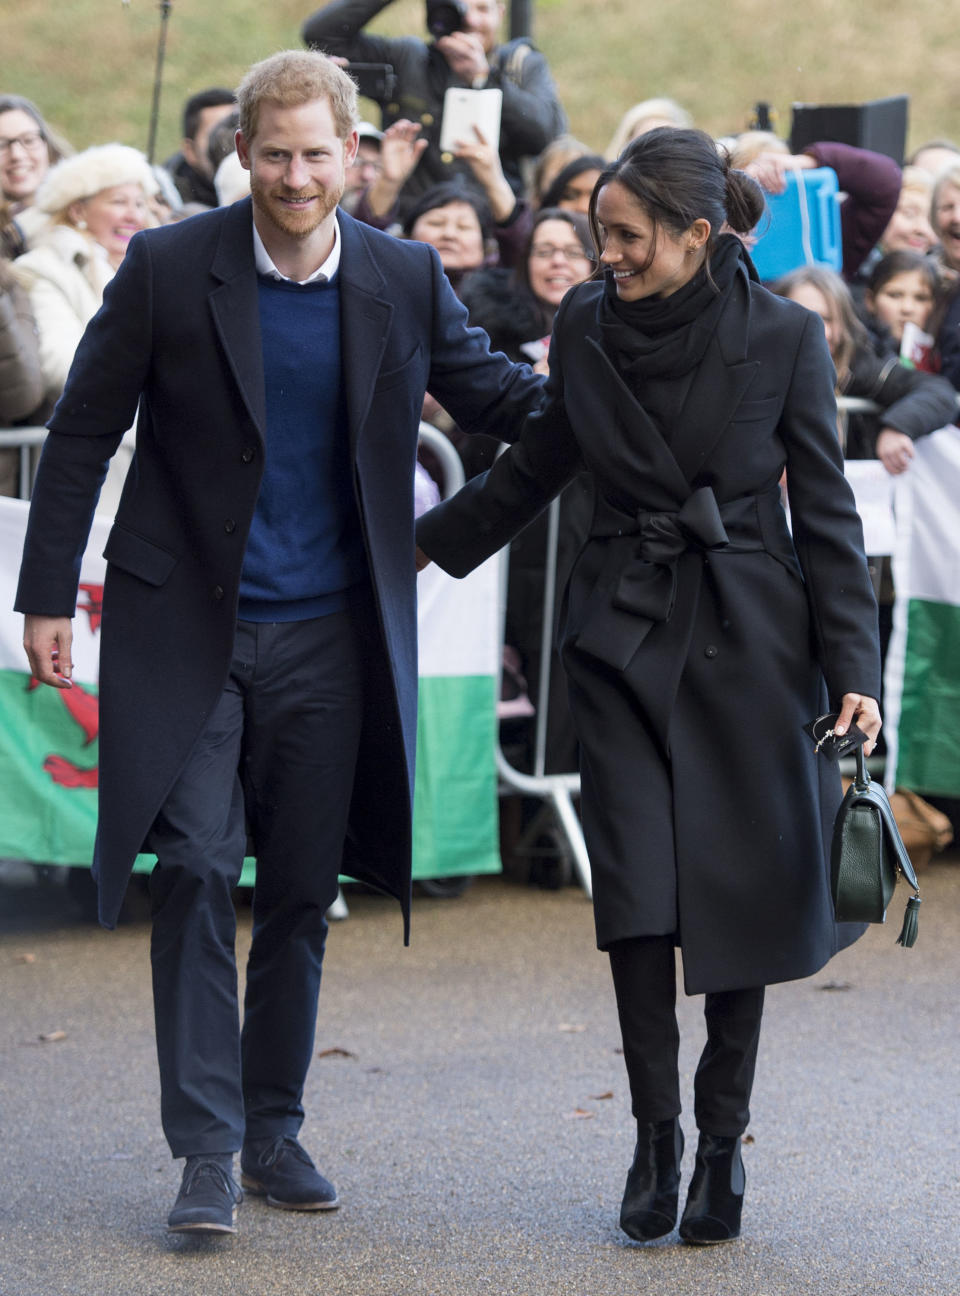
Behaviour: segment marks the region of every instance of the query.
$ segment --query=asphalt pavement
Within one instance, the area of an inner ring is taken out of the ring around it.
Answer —
[[[248,1198],[241,1208],[239,1237],[214,1241],[167,1234],[163,1226],[180,1180],[159,1129],[146,921],[131,921],[109,934],[79,919],[63,880],[0,869],[0,1296],[514,1296],[928,1296],[960,1295],[960,1066],[960,857],[952,854],[925,870],[919,943],[909,952],[894,945],[906,896],[901,887],[886,926],[874,928],[815,978],[770,989],[749,1136],[743,1237],[723,1247],[690,1249],[671,1237],[647,1246],[633,1244],[617,1229],[618,1204],[634,1143],[608,963],[594,948],[591,907],[576,887],[546,892],[496,878],[479,880],[458,900],[416,899],[412,947],[404,950],[397,906],[372,894],[350,893],[350,918],[331,929],[303,1141],[341,1193],[341,1210],[324,1215],[289,1214]],[[700,999],[681,999],[682,1071],[687,1095],[703,1035]],[[690,1173],[696,1136],[689,1110],[684,1178]],[[249,940],[249,910],[240,910],[240,951]]]

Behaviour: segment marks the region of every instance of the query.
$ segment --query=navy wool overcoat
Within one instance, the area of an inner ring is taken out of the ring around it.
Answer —
[[[137,419],[137,447],[107,546],[100,670],[100,811],[94,863],[103,924],[115,924],[133,860],[220,693],[229,671],[243,555],[265,461],[265,399],[250,200],[136,236],[79,348],[65,390],[51,421],[30,514],[17,603],[20,611],[57,616],[74,614],[80,561],[106,465],[124,432]],[[413,478],[422,400],[428,388],[462,426],[513,440],[523,414],[541,398],[542,378],[490,351],[485,333],[470,329],[432,248],[391,238],[338,213],[342,238],[340,277],[342,376],[348,414],[354,486],[378,616],[382,650],[364,728],[343,871],[397,897],[409,921],[411,819],[416,727],[417,674]]]

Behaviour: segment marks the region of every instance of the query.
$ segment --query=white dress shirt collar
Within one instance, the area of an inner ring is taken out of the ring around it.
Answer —
[[[282,274],[275,265],[266,248],[254,221],[253,229],[254,252],[256,269],[259,274],[279,280],[290,282],[311,283],[316,281],[331,280],[338,270],[341,254],[341,239],[338,220],[334,218],[334,244],[329,256],[306,280],[295,281]]]

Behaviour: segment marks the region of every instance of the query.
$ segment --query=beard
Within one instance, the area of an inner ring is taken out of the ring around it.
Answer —
[[[251,196],[255,209],[271,223],[278,231],[289,237],[306,239],[318,228],[336,208],[343,194],[344,189],[343,182],[331,188],[325,188],[318,186],[299,191],[289,191],[280,186],[269,186],[260,181],[252,171],[250,177]],[[285,206],[282,200],[308,197],[318,199],[308,208],[298,211]]]

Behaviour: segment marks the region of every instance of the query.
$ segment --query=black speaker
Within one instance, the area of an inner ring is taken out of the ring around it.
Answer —
[[[817,142],[839,142],[881,153],[902,165],[906,146],[909,95],[900,95],[852,105],[817,105],[798,103],[792,104],[791,152],[795,154],[803,151],[806,145]]]

